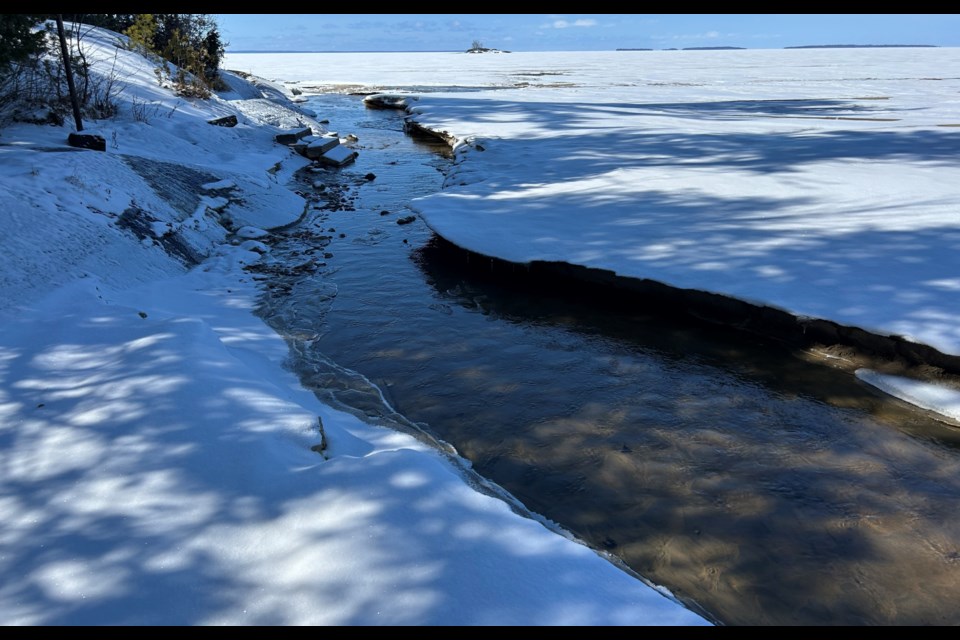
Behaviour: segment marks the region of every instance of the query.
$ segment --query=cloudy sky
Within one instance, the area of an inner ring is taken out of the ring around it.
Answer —
[[[220,28],[232,51],[454,51],[466,49],[477,39],[488,47],[519,51],[581,50],[609,50],[619,48],[651,48],[656,49],[707,46],[734,46],[750,48],[773,48],[819,44],[923,44],[960,47],[960,14],[555,14],[219,14]]]

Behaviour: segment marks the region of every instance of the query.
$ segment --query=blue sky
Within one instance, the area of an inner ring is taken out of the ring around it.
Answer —
[[[734,46],[750,48],[780,48],[786,46],[825,44],[926,44],[942,46],[960,46],[960,14],[218,14],[220,29],[230,51],[252,50],[361,51],[464,51],[476,39],[488,47],[518,51],[583,50],[610,50],[618,48],[677,48],[707,46]]]

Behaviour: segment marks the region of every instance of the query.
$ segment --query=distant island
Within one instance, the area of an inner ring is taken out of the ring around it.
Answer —
[[[617,48],[616,51],[652,51],[655,49],[645,48]]]
[[[784,49],[810,49],[833,48],[918,48],[922,47],[927,48],[936,48],[938,45],[906,44],[892,44],[870,45],[844,44],[833,44],[829,45],[815,45],[793,46],[784,47]]]
[[[509,53],[511,51],[488,48],[480,47],[482,48],[472,48],[465,51],[465,53],[475,54],[480,53]]]
[[[482,53],[511,53],[508,51],[485,47],[481,41],[474,40],[471,47],[464,52],[467,53],[475,54]]]

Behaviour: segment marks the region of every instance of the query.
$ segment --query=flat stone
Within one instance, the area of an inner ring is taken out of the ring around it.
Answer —
[[[320,159],[324,155],[340,145],[339,137],[322,137],[308,144],[304,152],[307,158],[314,160]]]
[[[275,137],[276,142],[281,144],[290,145],[305,137],[313,134],[311,127],[307,127],[298,130],[294,130],[278,134]]]
[[[343,166],[357,159],[358,153],[344,146],[337,145],[319,157],[318,159],[321,163],[333,166]]]

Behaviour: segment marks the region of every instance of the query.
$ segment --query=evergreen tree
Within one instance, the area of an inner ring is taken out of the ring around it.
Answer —
[[[35,26],[43,20],[44,16],[37,14],[0,14],[0,73],[6,73],[12,65],[24,63],[36,58],[44,51],[46,34],[44,30],[33,31]]]

